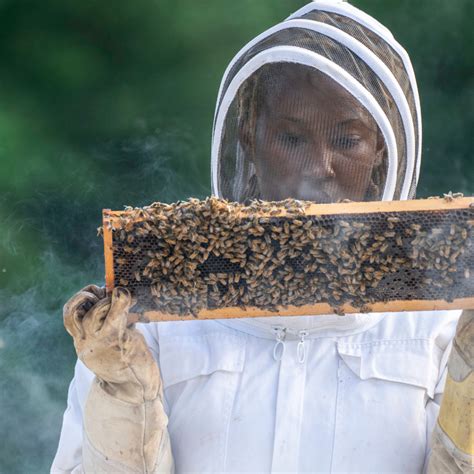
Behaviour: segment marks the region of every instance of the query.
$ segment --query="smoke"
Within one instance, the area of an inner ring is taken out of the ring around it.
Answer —
[[[2,413],[0,427],[0,472],[48,472],[56,449],[60,430],[62,414],[66,406],[68,384],[72,376],[75,354],[71,339],[64,329],[62,322],[62,307],[69,296],[86,284],[94,282],[100,284],[100,266],[93,260],[84,263],[85,271],[71,266],[57,257],[52,251],[42,254],[41,264],[36,273],[39,282],[36,286],[14,294],[5,289],[0,290],[0,409]]]
[[[171,202],[191,196],[203,196],[208,194],[210,188],[202,185],[208,178],[208,143],[204,150],[197,142],[192,132],[181,124],[168,121],[165,127],[158,121],[151,123],[139,119],[133,133],[106,143],[101,143],[92,151],[98,174],[97,175],[107,186],[102,186],[98,182],[96,187],[103,195],[104,200],[117,202],[111,206],[120,209],[123,205],[144,206],[154,201]],[[113,196],[108,195],[107,188],[115,190]],[[121,194],[116,193],[120,188]]]
[[[63,327],[62,307],[71,296],[88,284],[104,285],[103,248],[102,239],[96,236],[96,228],[101,225],[101,212],[103,208],[122,209],[124,205],[142,206],[155,201],[170,201],[203,193],[201,181],[193,179],[198,173],[199,152],[189,133],[177,126],[158,127],[143,122],[124,136],[92,146],[87,154],[69,150],[61,155],[61,179],[50,183],[35,183],[29,195],[19,199],[10,194],[9,214],[0,214],[2,231],[0,237],[0,275],[6,283],[0,290],[0,473],[18,473],[48,472],[57,448],[63,413],[66,407],[68,386],[72,377],[76,356],[72,340]]]

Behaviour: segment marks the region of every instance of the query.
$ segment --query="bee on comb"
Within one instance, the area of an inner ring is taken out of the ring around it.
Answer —
[[[446,309],[474,307],[472,228],[474,221],[474,198],[454,197],[450,199],[430,199],[406,201],[322,204],[291,200],[276,202],[254,201],[247,205],[230,202],[213,197],[202,200],[195,199],[171,204],[155,203],[143,208],[128,208],[123,211],[104,210],[102,231],[105,249],[106,287],[109,292],[116,286],[128,287],[136,299],[135,312],[141,320],[163,320],[315,314]]]

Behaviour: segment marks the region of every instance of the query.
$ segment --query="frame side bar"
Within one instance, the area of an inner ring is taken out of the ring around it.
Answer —
[[[107,293],[111,293],[115,285],[115,281],[113,258],[113,246],[112,223],[110,216],[112,212],[108,209],[103,209],[103,231],[104,247],[105,269],[105,284]]]

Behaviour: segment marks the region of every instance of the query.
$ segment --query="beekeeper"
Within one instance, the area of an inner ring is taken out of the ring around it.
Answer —
[[[103,472],[330,472],[424,472],[431,458],[430,472],[461,472],[469,459],[439,425],[436,429],[437,455],[430,455],[431,438],[436,424],[447,373],[447,363],[460,311],[311,316],[157,323],[127,327],[127,313],[132,302],[127,290],[117,288],[109,298],[102,289],[91,285],[72,297],[64,308],[64,324],[71,335],[79,358],[70,388],[58,450],[51,471],[55,473]],[[254,198],[277,200],[289,197],[321,202],[406,199],[413,198],[420,169],[421,121],[417,86],[409,57],[385,27],[346,2],[316,0],[250,42],[234,58],[224,74],[217,102],[212,145],[212,181],[214,195],[241,202]]]

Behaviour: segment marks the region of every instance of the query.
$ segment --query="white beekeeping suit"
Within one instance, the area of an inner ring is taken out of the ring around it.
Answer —
[[[102,363],[91,355],[102,346],[94,339],[98,325],[120,327],[119,307],[125,315],[129,304],[105,301],[97,289],[88,289],[65,306],[65,318],[80,358],[71,384],[58,451],[51,472],[170,472],[174,465],[177,472],[424,472],[430,452],[430,437],[435,424],[446,375],[446,365],[459,311],[259,318],[255,319],[154,323],[138,326],[159,367],[162,383],[148,384],[159,377],[143,348],[130,351],[135,341],[143,341],[134,330],[119,328],[120,340],[131,341],[127,346],[113,343],[128,360],[120,368],[105,348]],[[385,27],[344,1],[314,1],[246,45],[231,62],[224,75],[217,101],[212,147],[212,182],[215,195],[238,201],[256,198],[274,200],[289,197],[318,201],[407,199],[414,196],[420,165],[421,123],[417,86],[408,56]],[[75,308],[95,290],[95,307],[80,318]],[[129,377],[138,372],[138,384]],[[137,352],[146,363],[139,365]]]

